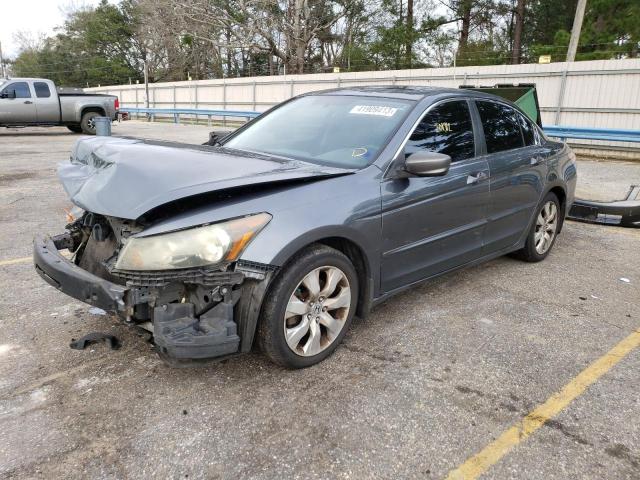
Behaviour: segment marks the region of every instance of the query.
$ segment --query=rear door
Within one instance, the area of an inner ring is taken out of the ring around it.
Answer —
[[[475,100],[484,135],[486,157],[491,173],[490,189],[491,197],[487,228],[486,227],[484,254],[490,254],[514,246],[528,228],[529,222],[540,198],[544,184],[545,159],[540,145],[536,143],[535,128],[517,110],[501,102]]]
[[[476,141],[468,100],[444,100],[429,108],[410,136],[404,150],[404,157],[422,149],[448,154],[452,159],[450,170],[446,175],[439,177],[388,178],[381,184],[383,221],[383,252],[381,272],[382,290],[387,292],[445,271],[478,258],[481,254],[483,229],[486,221],[489,198],[488,166],[486,160],[476,156]]]
[[[60,107],[58,102],[57,93],[52,88],[48,82],[38,81],[33,81],[33,87],[36,98],[36,103],[37,119],[39,123],[58,123],[60,120]]]
[[[32,123],[36,121],[36,109],[28,82],[22,81],[13,81],[4,86],[0,92],[0,123],[7,124],[11,124]],[[13,96],[11,92],[15,92],[15,98],[8,98]]]

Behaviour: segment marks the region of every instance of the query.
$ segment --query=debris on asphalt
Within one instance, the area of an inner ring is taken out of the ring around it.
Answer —
[[[106,315],[106,311],[100,308],[95,307],[91,307],[90,309],[89,307],[89,313],[95,315]]]
[[[630,279],[629,279],[625,277],[621,277],[620,279],[619,277],[619,280],[625,283],[631,283]]]
[[[640,227],[640,185],[631,185],[624,199],[611,202],[606,202],[580,199],[576,198],[567,217],[573,220],[589,223],[595,223],[607,225],[619,225],[617,226],[636,228]]]
[[[73,339],[70,344],[70,348],[78,350],[84,350],[88,345],[99,342],[104,340],[109,345],[112,350],[116,350],[120,348],[121,344],[118,338],[113,335],[105,333],[99,332],[93,332],[84,336],[77,340]]]

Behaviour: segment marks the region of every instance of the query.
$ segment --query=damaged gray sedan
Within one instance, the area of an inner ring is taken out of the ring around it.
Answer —
[[[331,354],[343,338],[354,315],[364,316],[373,305],[423,280],[514,251],[526,261],[539,261],[549,255],[573,198],[576,180],[575,156],[566,145],[546,139],[540,128],[515,106],[495,96],[464,90],[409,87],[363,87],[306,94],[281,104],[209,147],[124,138],[98,137],[79,140],[68,163],[60,166],[58,174],[71,200],[81,211],[63,234],[36,238],[34,245],[35,268],[46,281],[71,297],[120,315],[125,322],[152,330],[158,353],[172,365],[249,351],[257,340],[269,359],[296,369],[314,364]],[[73,254],[70,260],[58,253],[65,248]]]

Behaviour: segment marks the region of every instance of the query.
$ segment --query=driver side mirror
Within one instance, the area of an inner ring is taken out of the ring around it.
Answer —
[[[5,98],[14,99],[16,98],[16,94],[15,90],[6,90],[1,93],[0,94],[0,98]]]
[[[448,171],[451,164],[451,157],[445,154],[426,151],[418,151],[408,156],[405,161],[404,170],[409,173],[416,176],[444,176]]]

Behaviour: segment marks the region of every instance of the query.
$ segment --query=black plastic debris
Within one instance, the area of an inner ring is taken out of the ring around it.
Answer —
[[[99,332],[93,332],[84,336],[79,339],[72,339],[70,344],[70,348],[78,350],[84,350],[88,345],[96,343],[103,341],[108,344],[112,350],[116,350],[120,348],[121,344],[118,338],[113,335],[105,333]]]
[[[626,195],[625,199],[611,202],[601,202],[579,199],[575,200],[567,218],[578,221],[601,224],[640,228],[640,185],[632,185]]]

